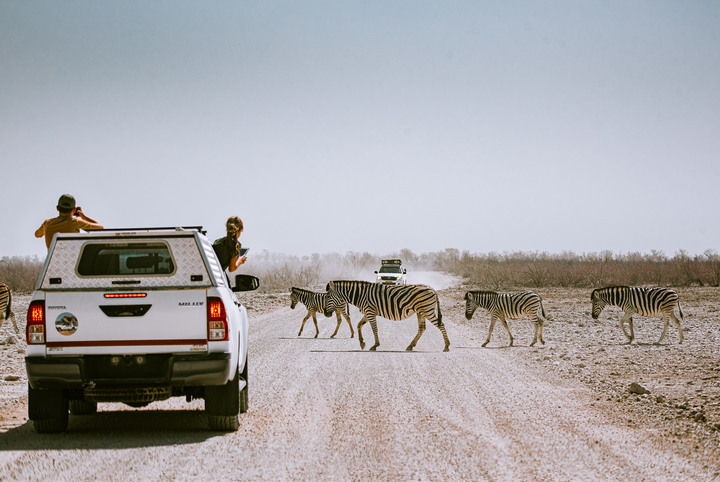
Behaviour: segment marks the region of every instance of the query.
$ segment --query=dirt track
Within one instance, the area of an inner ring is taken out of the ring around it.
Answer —
[[[250,411],[242,417],[238,433],[220,434],[206,431],[202,403],[174,399],[137,410],[121,405],[101,404],[99,415],[70,417],[69,432],[61,435],[38,435],[27,420],[22,345],[2,345],[0,479],[70,479],[135,480],[139,479],[394,480],[717,480],[720,476],[720,439],[718,435],[718,313],[710,311],[720,297],[717,289],[680,290],[687,330],[685,344],[677,345],[677,334],[670,332],[670,344],[652,345],[661,331],[657,320],[635,323],[640,343],[625,347],[615,313],[606,311],[596,325],[590,320],[587,294],[582,290],[551,290],[541,293],[552,320],[545,325],[545,347],[527,347],[532,335],[526,320],[509,323],[517,345],[509,349],[502,329],[497,328],[487,348],[480,348],[487,334],[487,315],[479,311],[469,323],[462,315],[462,286],[441,291],[444,318],[452,345],[450,353],[442,353],[442,336],[430,324],[413,354],[403,351],[418,329],[414,317],[403,322],[379,321],[380,348],[374,353],[359,350],[357,337],[350,339],[346,324],[333,340],[334,319],[318,319],[322,331],[316,340],[313,326],[307,323],[302,338],[296,337],[304,309],[290,310],[286,295],[246,295],[251,317],[250,372]],[[633,380],[651,391],[639,396],[626,391]],[[18,320],[24,319],[25,298],[15,303]],[[357,311],[351,312],[354,324],[360,319]],[[373,338],[367,326],[364,336]]]

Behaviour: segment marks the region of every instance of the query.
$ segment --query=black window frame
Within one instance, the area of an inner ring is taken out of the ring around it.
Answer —
[[[75,271],[78,277],[83,278],[128,277],[171,277],[177,273],[178,266],[169,243],[163,240],[154,239],[150,240],[126,241],[120,242],[101,240],[88,241],[81,247]],[[109,260],[105,270],[97,268],[104,265],[98,259],[104,250],[110,251],[115,257],[109,256]],[[170,264],[168,271],[157,271],[161,264],[166,262]],[[128,260],[138,259],[137,264],[134,268],[128,266]],[[167,259],[158,262],[158,255],[168,255]],[[124,255],[125,267],[121,266],[121,259]],[[153,268],[153,272],[147,272],[149,268]],[[147,252],[143,253],[144,248]]]

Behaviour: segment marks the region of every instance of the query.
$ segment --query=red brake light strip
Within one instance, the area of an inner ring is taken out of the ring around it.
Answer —
[[[145,293],[108,293],[104,294],[105,299],[106,298],[143,298],[147,296],[147,294]]]

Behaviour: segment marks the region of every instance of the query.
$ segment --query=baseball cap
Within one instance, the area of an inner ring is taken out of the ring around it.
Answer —
[[[76,206],[75,198],[71,195],[67,194],[60,195],[58,202],[58,208],[65,210],[73,210]]]

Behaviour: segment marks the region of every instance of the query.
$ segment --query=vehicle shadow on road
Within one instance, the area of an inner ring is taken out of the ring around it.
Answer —
[[[423,354],[442,353],[442,351],[424,350],[415,350],[411,351],[401,350],[380,350],[372,351],[356,349],[354,350],[323,350],[317,349],[315,350],[309,350],[310,353],[352,353],[375,354]]]
[[[195,444],[227,433],[210,431],[207,427],[207,417],[203,411],[171,410],[150,410],[146,411],[117,411],[99,412],[93,415],[74,416],[70,415],[67,432],[52,434],[37,434],[31,420],[0,435],[0,451],[31,450],[119,449],[182,444]]]

